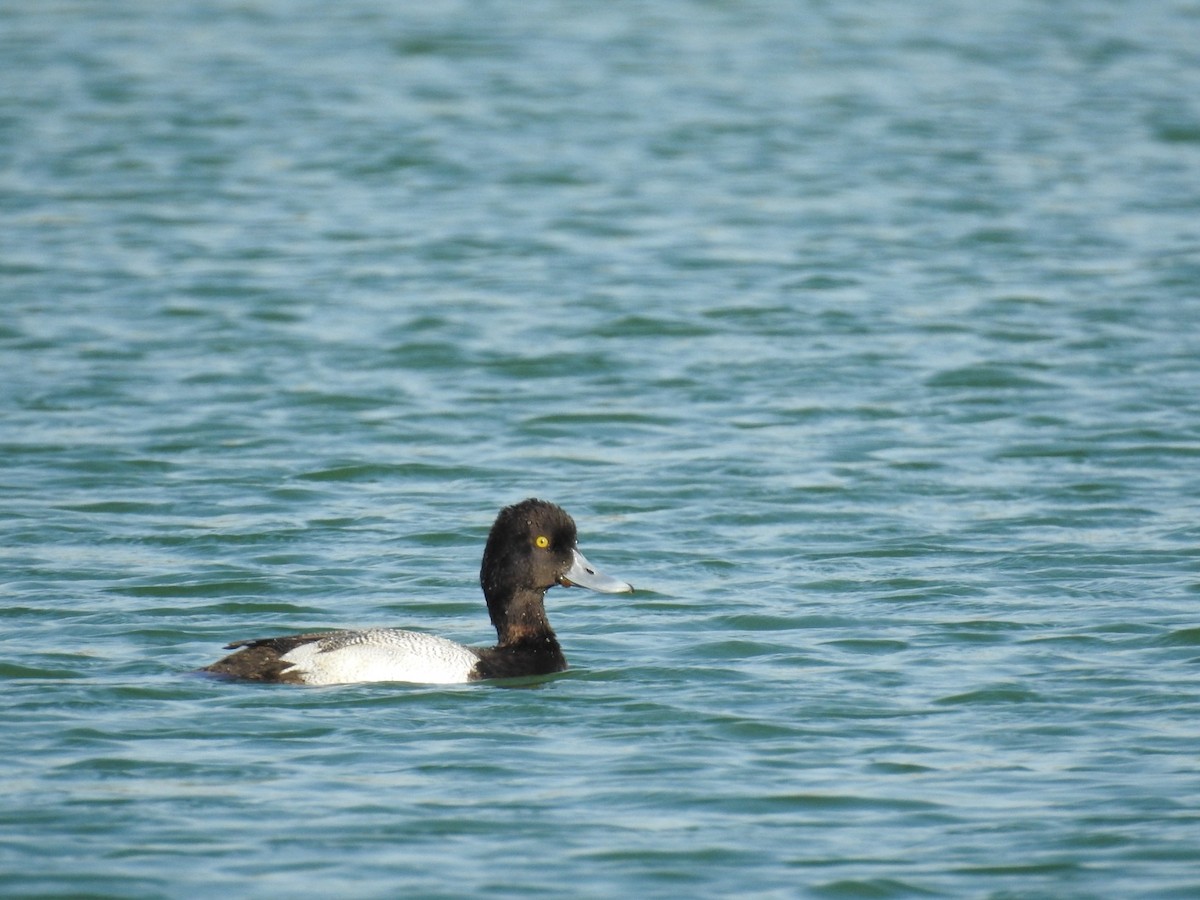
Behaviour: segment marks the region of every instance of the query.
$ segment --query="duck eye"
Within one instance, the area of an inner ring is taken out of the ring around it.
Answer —
[[[543,535],[538,535],[535,539],[534,543],[538,548],[543,549],[547,548],[550,543],[549,539]]]

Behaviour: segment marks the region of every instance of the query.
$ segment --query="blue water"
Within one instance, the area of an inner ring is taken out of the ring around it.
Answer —
[[[312,3],[29,0],[0,6],[0,615],[0,894],[17,897],[1178,898],[1200,896],[1200,13],[1197,2],[630,2]],[[520,686],[294,688],[216,683],[190,675],[230,640],[324,627],[412,626],[481,645],[492,637],[476,580],[481,545],[497,508],[533,494],[569,508],[591,561],[640,588],[625,598],[554,589],[547,604],[572,670]]]

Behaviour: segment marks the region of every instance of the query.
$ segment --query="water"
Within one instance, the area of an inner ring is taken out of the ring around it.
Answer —
[[[1200,7],[1193,3],[872,2],[335,4],[37,1],[0,9],[0,292],[0,575],[3,579],[0,894],[25,897],[1200,897],[1200,574]],[[312,690],[217,684],[188,675],[233,639],[327,626],[406,625],[481,644],[491,637],[475,579],[483,538],[497,508],[535,494],[572,510],[590,560],[641,589],[632,598],[553,590],[547,601],[572,671],[517,688],[374,685]]]

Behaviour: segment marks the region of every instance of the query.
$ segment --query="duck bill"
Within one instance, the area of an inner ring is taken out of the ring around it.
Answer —
[[[635,588],[630,584],[602,573],[592,566],[578,550],[572,549],[572,566],[559,578],[559,583],[564,586],[579,586],[595,591],[607,593],[619,593],[632,592]]]

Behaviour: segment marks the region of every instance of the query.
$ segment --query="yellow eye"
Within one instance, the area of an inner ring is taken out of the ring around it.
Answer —
[[[548,547],[550,542],[548,538],[544,535],[540,535],[535,538],[535,545],[539,548],[544,549]]]

